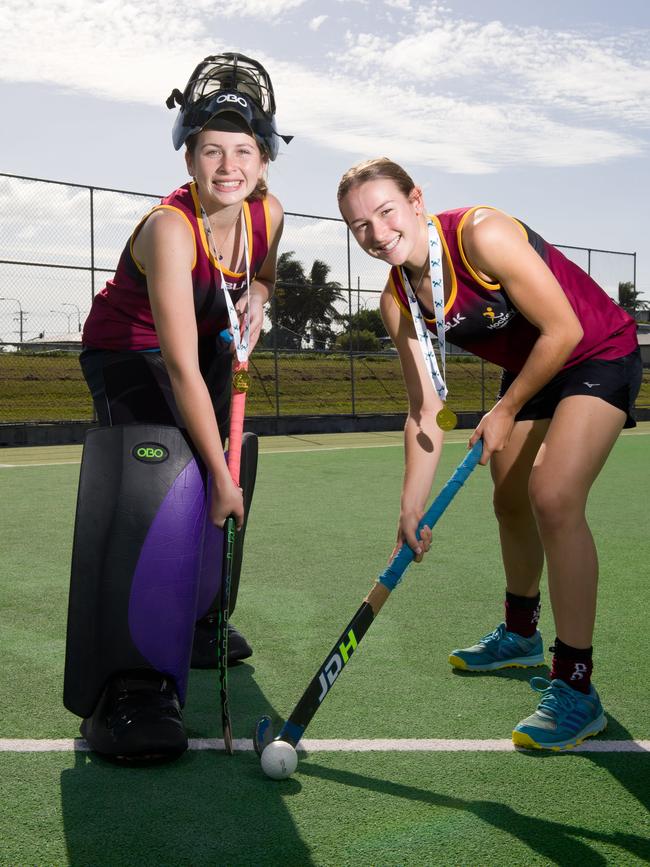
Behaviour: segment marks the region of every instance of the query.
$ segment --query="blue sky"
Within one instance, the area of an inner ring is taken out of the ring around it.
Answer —
[[[401,162],[424,188],[429,211],[480,203],[492,204],[520,217],[552,242],[638,252],[638,288],[650,299],[649,123],[650,119],[650,4],[642,0],[614,3],[597,0],[547,0],[543,3],[505,0],[452,0],[420,3],[415,0],[135,0],[38,0],[26,6],[21,0],[4,0],[0,14],[0,93],[5,131],[0,171],[35,177],[163,194],[186,180],[184,160],[170,145],[174,115],[163,103],[173,87],[182,88],[195,64],[206,55],[234,49],[262,60],[276,85],[279,130],[296,136],[270,167],[270,186],[289,211],[337,216],[335,190],[342,172],[360,159],[384,154]],[[621,260],[620,279],[632,279],[627,260]],[[604,279],[616,282],[619,264]]]

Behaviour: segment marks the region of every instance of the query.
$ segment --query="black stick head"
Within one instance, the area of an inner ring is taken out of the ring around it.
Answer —
[[[272,726],[270,717],[264,716],[257,722],[253,737],[253,742],[255,751],[259,757],[267,745],[274,739]]]

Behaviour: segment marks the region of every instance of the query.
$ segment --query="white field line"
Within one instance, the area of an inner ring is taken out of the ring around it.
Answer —
[[[4,464],[0,463],[0,469],[26,468],[27,467],[42,467],[80,464],[80,459],[75,460],[67,460],[47,462],[34,462],[26,463]]]
[[[305,739],[298,745],[298,751],[306,753],[317,752],[513,752],[517,750],[510,739],[475,740],[471,739],[343,739],[327,740]],[[70,739],[0,739],[0,753],[86,752],[91,749],[83,738]],[[650,740],[588,740],[570,752],[616,753],[623,752],[650,752]],[[224,751],[224,740],[216,739],[189,739],[189,749],[195,751]],[[250,752],[254,750],[253,741],[249,739],[235,739],[233,743],[235,751]]]
[[[343,451],[361,449],[374,449],[403,447],[401,439],[399,442],[358,445],[324,446],[269,449],[260,448],[260,454],[266,456],[281,454],[292,454],[316,452]],[[78,459],[43,462],[14,463],[10,464],[0,463],[0,469],[11,469],[33,467],[42,467],[80,464],[80,456]],[[632,431],[623,431],[620,436],[650,436],[650,431]],[[445,442],[445,446],[466,444],[466,440],[454,440]]]
[[[279,454],[292,454],[312,452],[321,452],[340,451],[366,449],[394,448],[403,446],[402,442],[387,443],[363,445],[357,446],[353,445],[337,446],[330,446],[332,447],[323,446],[296,448],[277,449],[269,450],[260,449],[260,455],[268,456]]]
[[[266,456],[271,456],[279,454],[294,454],[312,452],[321,452],[340,451],[364,449],[394,448],[403,446],[402,442],[388,443],[364,445],[356,446],[352,445],[327,447],[323,446],[266,450],[261,449],[260,454]],[[45,462],[35,462],[10,464],[0,463],[0,469],[7,469],[33,467],[42,467],[80,464],[81,458],[73,460],[65,460]],[[452,445],[457,443],[450,443],[447,445]]]

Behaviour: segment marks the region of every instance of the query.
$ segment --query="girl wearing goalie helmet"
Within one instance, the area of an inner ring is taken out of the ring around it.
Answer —
[[[172,135],[175,150],[185,147],[185,163],[192,180],[167,196],[139,222],[125,247],[114,276],[96,297],[84,327],[81,363],[101,425],[153,423],[183,428],[212,482],[208,517],[219,528],[231,513],[242,530],[251,496],[231,481],[222,446],[227,433],[233,347],[239,341],[253,351],[263,325],[264,307],[274,289],[277,250],[283,226],[283,210],[277,199],[268,193],[265,178],[269,161],[277,158],[280,138],[275,125],[275,98],[270,78],[259,62],[238,54],[228,53],[207,58],[197,66],[183,92],[174,90],[167,101],[168,108],[180,107]],[[175,679],[154,660],[144,664],[136,649],[103,647],[101,664],[93,670],[95,705],[76,699],[82,677],[76,657],[73,587],[71,597],[66,668],[66,705],[85,719],[80,729],[95,750],[114,757],[133,758],[174,756],[188,745],[181,717],[189,639],[194,667],[213,667],[216,663],[216,601],[201,591],[194,624],[180,626],[168,640],[179,643]],[[133,620],[129,607],[129,578],[125,577],[100,616]],[[229,625],[229,663],[251,656],[251,648],[240,633]],[[232,610],[239,576],[233,576]],[[240,566],[243,534],[238,537]],[[125,628],[103,631],[124,634]]]

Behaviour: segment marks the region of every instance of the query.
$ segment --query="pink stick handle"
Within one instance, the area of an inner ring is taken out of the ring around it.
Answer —
[[[235,484],[239,485],[241,458],[241,452],[246,399],[247,393],[234,388],[231,401],[230,421],[228,451],[228,465],[231,476]],[[233,375],[239,371],[248,371],[248,362],[236,362],[233,368]]]

